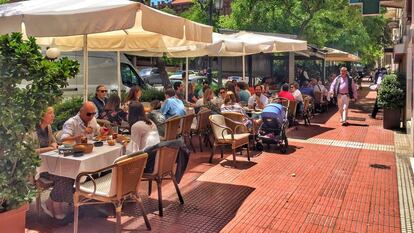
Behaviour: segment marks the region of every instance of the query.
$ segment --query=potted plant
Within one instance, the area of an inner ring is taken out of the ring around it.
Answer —
[[[383,127],[386,129],[396,129],[400,127],[401,110],[404,106],[405,97],[405,93],[401,86],[396,74],[391,74],[389,75],[385,75],[381,83],[378,94],[378,102],[379,106],[383,108],[384,113],[383,122]]]
[[[34,38],[23,40],[21,33],[0,36],[0,165],[0,232],[25,232],[25,214],[28,208],[28,204],[37,193],[32,184],[31,180],[40,161],[34,149],[35,144],[29,135],[34,131],[35,125],[39,123],[44,110],[56,102],[62,95],[61,88],[68,86],[67,79],[74,77],[79,70],[79,64],[66,58],[55,61],[48,60],[44,58]]]

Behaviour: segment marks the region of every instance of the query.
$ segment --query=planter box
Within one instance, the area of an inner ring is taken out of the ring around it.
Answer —
[[[401,110],[399,109],[384,109],[383,112],[384,112],[383,123],[383,128],[386,129],[399,129],[400,127]]]
[[[25,233],[26,213],[29,208],[29,204],[25,204],[19,208],[8,211],[1,213],[0,214],[0,233]]]

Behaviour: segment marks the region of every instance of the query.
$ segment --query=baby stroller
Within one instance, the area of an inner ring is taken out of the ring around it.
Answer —
[[[288,142],[285,130],[288,126],[288,119],[287,117],[288,109],[284,106],[278,103],[269,103],[263,110],[261,114],[262,122],[261,126],[259,128],[257,138],[256,149],[260,151],[263,150],[263,144],[267,144],[269,148],[271,144],[276,144],[280,149],[281,153],[286,153],[288,146]]]

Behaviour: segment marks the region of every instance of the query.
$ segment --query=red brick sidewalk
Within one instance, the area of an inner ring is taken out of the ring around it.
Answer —
[[[297,140],[291,140],[288,154],[280,154],[273,147],[268,151],[254,157],[250,164],[245,157],[239,157],[238,169],[228,167],[231,163],[219,160],[219,155],[215,156],[214,164],[207,164],[209,152],[192,154],[189,168],[180,185],[185,201],[183,206],[179,205],[173,186],[169,183],[164,186],[165,205],[166,209],[162,218],[157,215],[156,191],[144,200],[154,232],[335,232],[400,232],[396,163],[394,153],[379,149],[371,150],[350,147],[356,143],[393,145],[393,132],[382,129],[382,121],[369,119],[366,104],[374,101],[369,93],[368,98],[361,100],[362,104],[354,106],[350,114],[352,124],[347,127],[340,126],[337,113],[333,111],[316,116],[310,121],[318,124],[307,127],[301,126],[289,133],[289,137]],[[106,217],[92,207],[81,209],[80,232],[114,232],[114,220],[112,216]],[[27,218],[27,229],[44,232],[71,232],[73,227],[71,218],[61,221],[53,220],[43,215],[37,218],[31,208]],[[128,204],[124,207],[123,228],[138,231],[145,231],[145,226],[134,205]],[[346,143],[339,145],[324,145],[312,143],[308,139],[327,139]],[[371,168],[371,164],[389,165],[389,169]],[[146,196],[144,186],[141,195]],[[111,210],[110,205],[105,210]]]

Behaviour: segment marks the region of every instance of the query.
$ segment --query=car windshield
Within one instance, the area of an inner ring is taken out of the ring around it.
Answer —
[[[143,68],[145,69],[141,69],[139,72],[139,75],[142,76],[150,75],[152,68]]]

